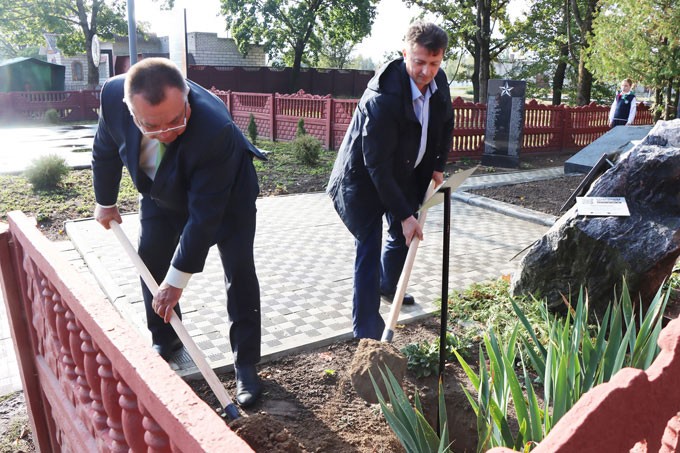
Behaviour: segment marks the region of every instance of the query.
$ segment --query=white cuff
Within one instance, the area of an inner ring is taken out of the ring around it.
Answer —
[[[165,278],[164,282],[172,286],[177,288],[184,289],[187,285],[189,281],[193,274],[184,272],[179,270],[175,268],[171,265]]]
[[[116,204],[110,205],[102,205],[98,203],[95,204],[101,208],[112,208],[117,206]]]

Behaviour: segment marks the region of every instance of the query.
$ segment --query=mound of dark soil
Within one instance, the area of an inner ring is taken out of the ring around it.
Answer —
[[[264,393],[260,401],[246,412],[252,415],[266,413],[268,419],[277,421],[286,428],[291,437],[281,433],[280,427],[273,430],[262,428],[262,433],[253,435],[251,447],[260,452],[280,451],[293,452],[300,451],[295,443],[287,450],[282,446],[292,438],[302,444],[307,452],[393,453],[405,451],[381,414],[379,405],[366,403],[355,391],[351,382],[351,367],[358,340],[347,340],[259,365],[259,372],[264,384]],[[450,438],[454,443],[453,452],[474,452],[476,444],[475,416],[461,388],[461,383],[474,393],[459,365],[447,364],[443,376]],[[437,376],[418,378],[408,370],[402,384],[411,401],[416,391],[421,399],[428,421],[435,427],[437,422]],[[428,318],[421,322],[397,327],[393,343],[397,348],[427,340],[431,342],[437,338],[439,329],[438,319]],[[212,407],[219,408],[219,403],[205,382],[200,380],[190,383],[198,395]],[[220,378],[231,395],[236,390],[233,373],[220,374]],[[282,442],[272,441],[278,434]],[[250,437],[242,436],[247,442],[251,442]]]

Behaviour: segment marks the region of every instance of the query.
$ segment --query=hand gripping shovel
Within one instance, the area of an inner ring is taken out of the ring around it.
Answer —
[[[198,347],[189,334],[174,310],[173,311],[170,323],[192,359],[197,366],[221,405],[225,414],[231,421],[241,417],[240,413],[237,406],[233,402],[211,367]],[[112,220],[109,226],[135,266],[148,288],[153,295],[157,293],[159,288],[157,283],[129,240],[118,223]]]
[[[391,342],[394,334],[394,332],[408,283],[415,259],[420,240],[415,236],[411,242],[400,278],[398,282],[394,297],[388,317],[381,339],[382,342]],[[430,183],[423,200],[418,221],[422,229],[426,219],[427,209],[436,204],[443,201],[443,195],[439,197],[437,191],[445,187],[450,187],[452,191],[461,185],[478,167],[475,167],[470,169],[451,175],[445,182],[435,189],[433,181]]]

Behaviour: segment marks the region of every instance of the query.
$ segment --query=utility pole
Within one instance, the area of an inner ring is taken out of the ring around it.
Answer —
[[[135,7],[134,0],[128,0],[127,3],[128,28],[129,50],[129,54],[130,66],[134,65],[137,61],[137,42],[135,14]]]

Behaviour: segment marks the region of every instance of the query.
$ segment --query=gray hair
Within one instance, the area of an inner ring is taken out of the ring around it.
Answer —
[[[132,97],[136,95],[141,95],[150,105],[159,105],[165,98],[165,92],[166,88],[175,88],[183,92],[187,97],[189,88],[182,74],[175,64],[171,60],[164,58],[154,57],[152,58],[144,58],[130,68],[126,75],[124,87],[124,101],[130,107]]]

